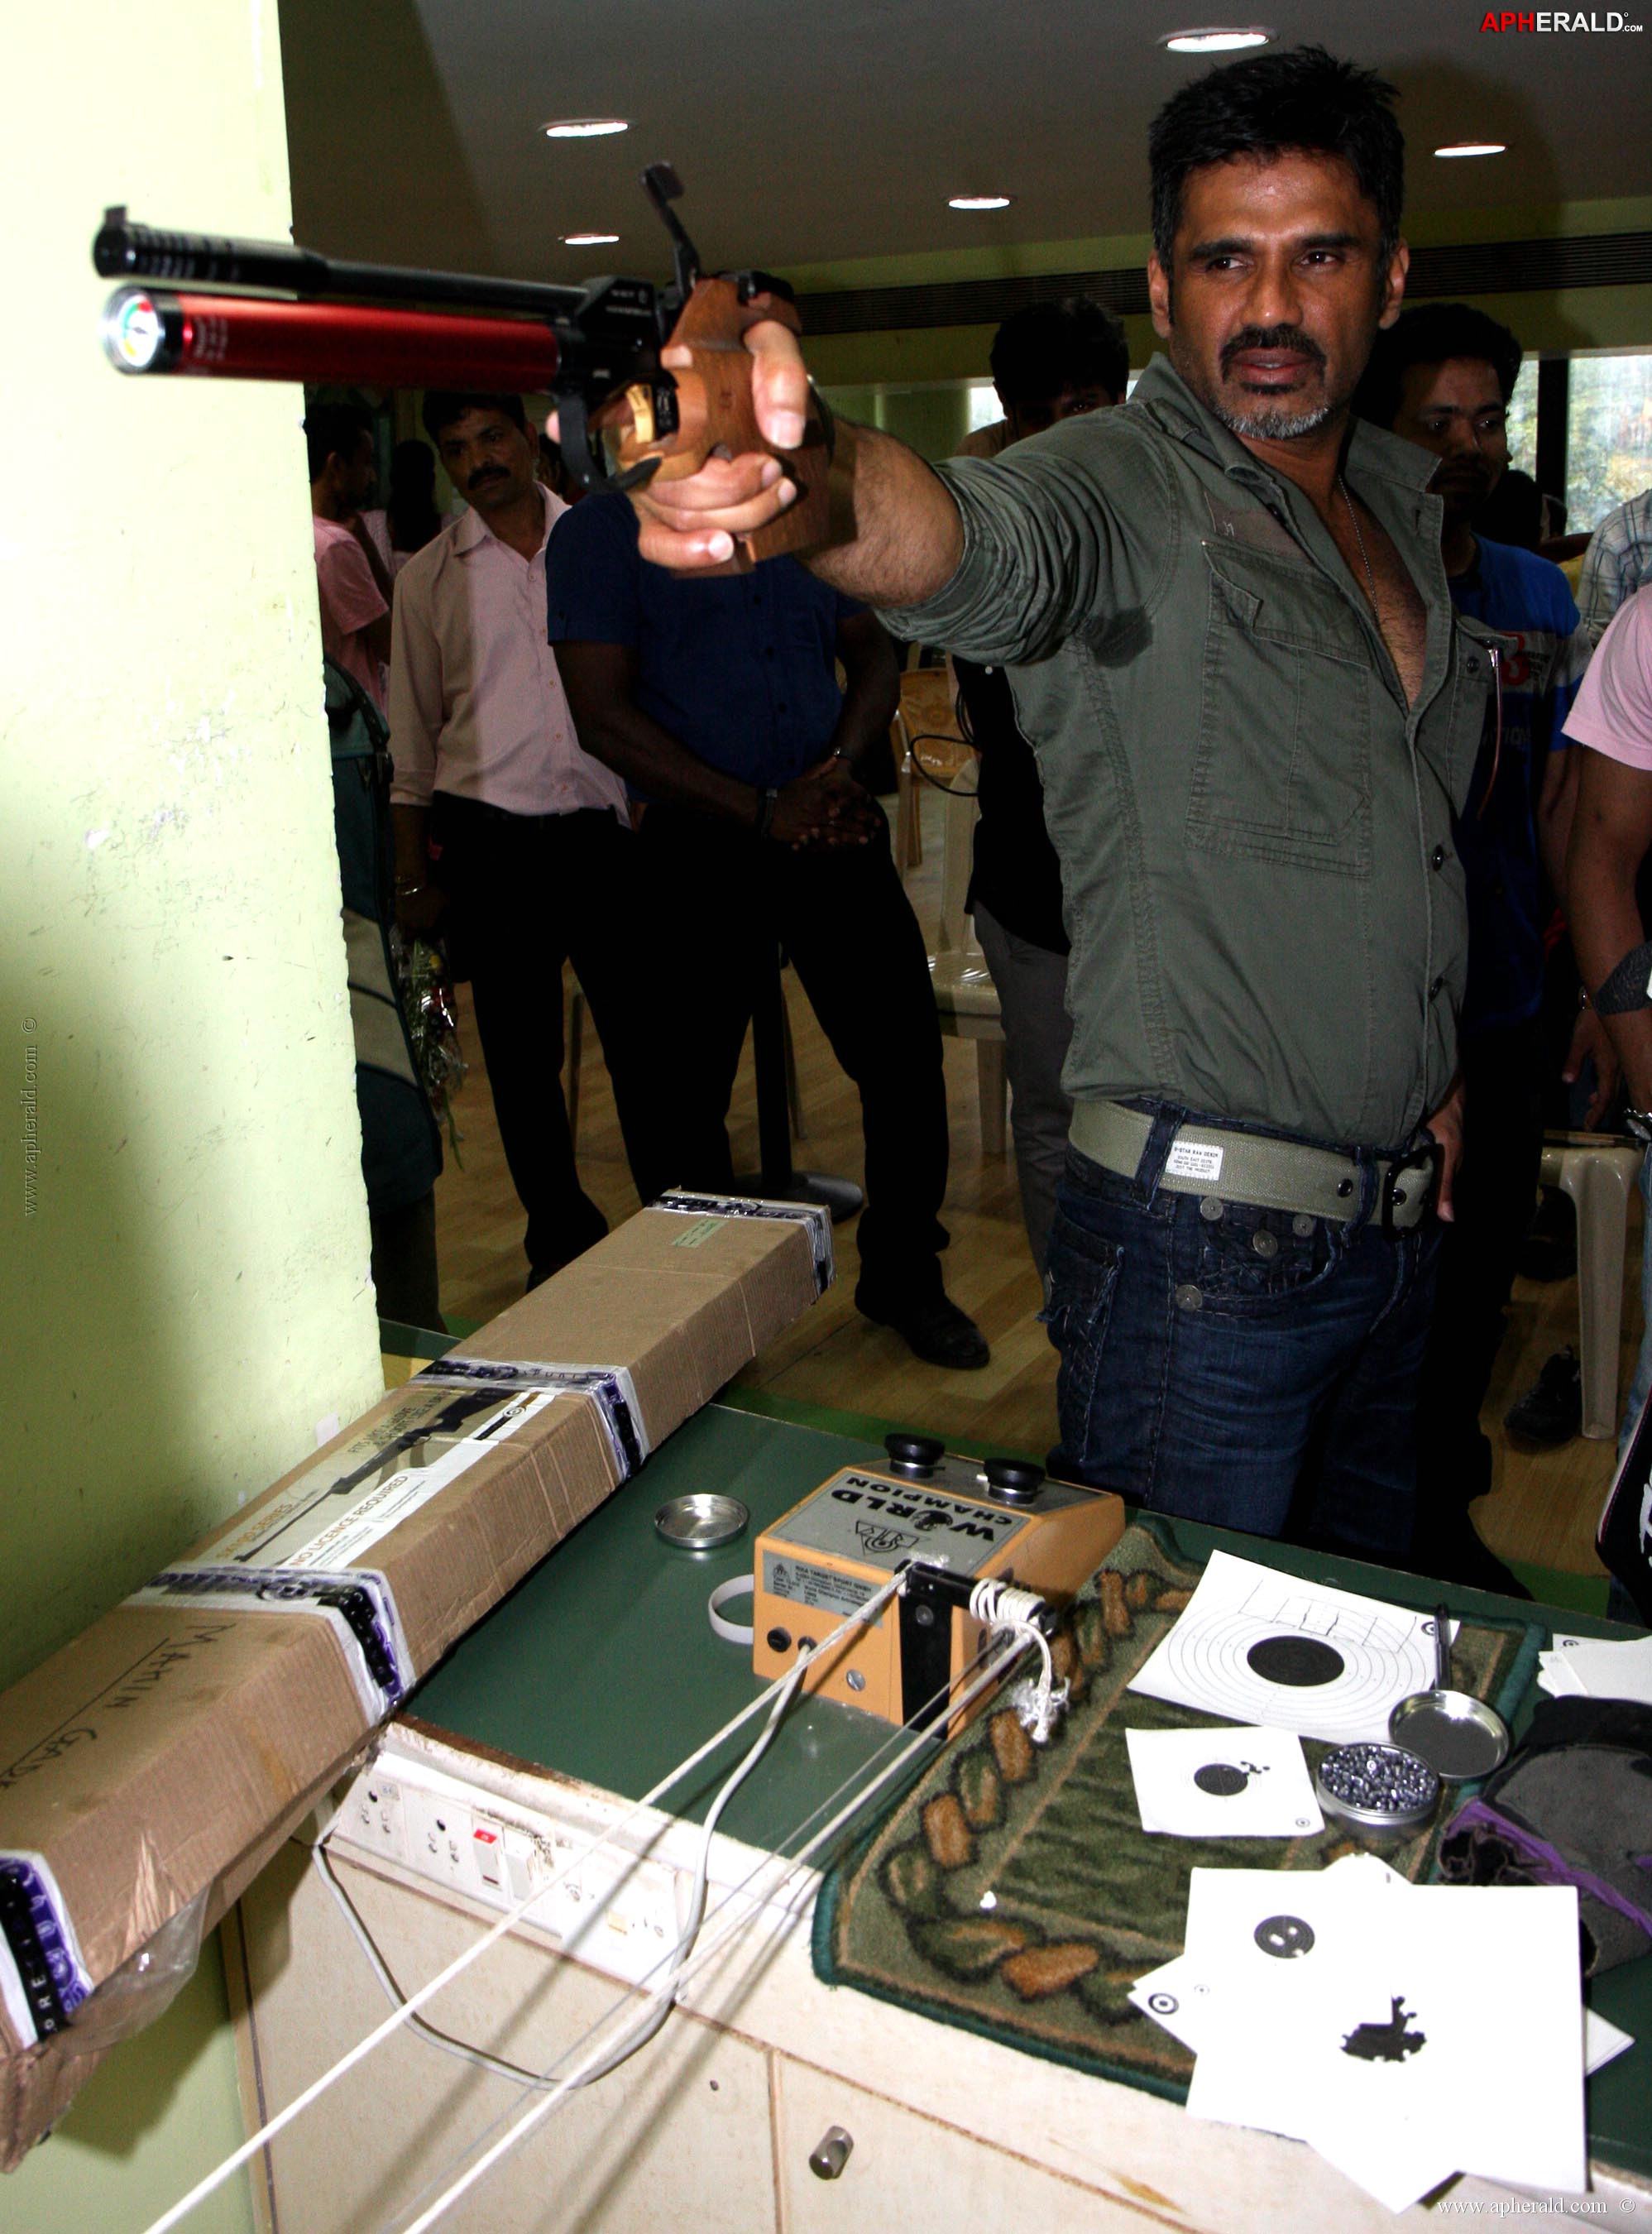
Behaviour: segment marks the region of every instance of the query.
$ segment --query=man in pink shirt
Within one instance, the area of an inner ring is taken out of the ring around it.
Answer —
[[[518,396],[431,392],[423,404],[424,426],[469,510],[409,559],[396,579],[389,702],[398,919],[406,931],[449,931],[460,973],[469,977],[503,1146],[526,1218],[530,1287],[602,1238],[607,1221],[578,1182],[561,1086],[563,963],[571,960],[602,1041],[633,1176],[644,1203],[668,1185],[653,1074],[652,982],[660,964],[645,945],[635,892],[634,838],[623,782],[578,746],[547,634],[545,546],[565,506],[535,478],[535,447]]]
[[[391,649],[391,580],[387,566],[362,522],[362,508],[373,493],[376,477],[370,415],[362,407],[323,404],[311,408],[305,419],[323,651],[365,689],[382,711],[386,704],[384,671]]]
[[[1584,747],[1567,864],[1565,904],[1580,972],[1619,1054],[1629,1098],[1623,1125],[1652,1149],[1652,944],[1647,942],[1652,915],[1652,584],[1620,606],[1593,656],[1566,726],[1567,735]],[[1652,1389],[1652,1251],[1643,1236],[1642,1284],[1646,1331],[1622,1427],[1626,1446]],[[1652,1166],[1643,1160],[1640,1184],[1652,1227]]]

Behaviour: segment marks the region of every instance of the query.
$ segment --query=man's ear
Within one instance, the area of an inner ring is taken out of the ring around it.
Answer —
[[[1154,330],[1161,338],[1168,338],[1172,331],[1173,322],[1172,313],[1172,292],[1171,276],[1154,252],[1150,254],[1147,269],[1151,312]]]
[[[1402,239],[1397,243],[1382,280],[1382,304],[1378,322],[1380,330],[1388,328],[1395,323],[1402,307],[1409,263],[1409,245]]]

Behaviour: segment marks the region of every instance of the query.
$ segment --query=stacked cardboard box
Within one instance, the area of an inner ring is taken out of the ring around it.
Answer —
[[[823,1225],[685,1199],[639,1215],[459,1348],[447,1386],[419,1379],[385,1399],[343,1434],[0,1698],[0,2168],[10,2169],[61,2113],[112,2040],[159,2015],[208,1931],[419,1677],[617,1486],[628,1471],[812,1303],[830,1269]]]

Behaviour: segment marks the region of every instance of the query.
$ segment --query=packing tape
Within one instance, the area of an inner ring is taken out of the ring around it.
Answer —
[[[92,1981],[82,1957],[69,1912],[48,1862],[34,1852],[0,1852],[0,2001],[17,2039],[25,2048],[62,2030],[75,2011],[92,1992]]]
[[[834,1279],[834,1257],[830,1212],[822,1206],[806,1203],[697,1193],[673,1189],[647,1206],[651,1209],[702,1219],[762,1219],[785,1221],[803,1225],[808,1232],[814,1262],[817,1295],[823,1293]]]

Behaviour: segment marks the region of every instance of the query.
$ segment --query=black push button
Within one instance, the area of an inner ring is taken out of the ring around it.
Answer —
[[[1043,1470],[1031,1462],[1010,1458],[994,1458],[985,1460],[983,1470],[989,1485],[997,1497],[1016,1501],[1027,1501],[1035,1496],[1044,1480]]]
[[[885,1436],[885,1448],[892,1462],[904,1469],[925,1473],[934,1470],[945,1455],[945,1444],[939,1439],[904,1433],[891,1433]]]
[[[791,1633],[782,1627],[777,1626],[773,1628],[767,1633],[766,1643],[770,1649],[777,1653],[784,1653],[790,1649],[792,1643]]]

